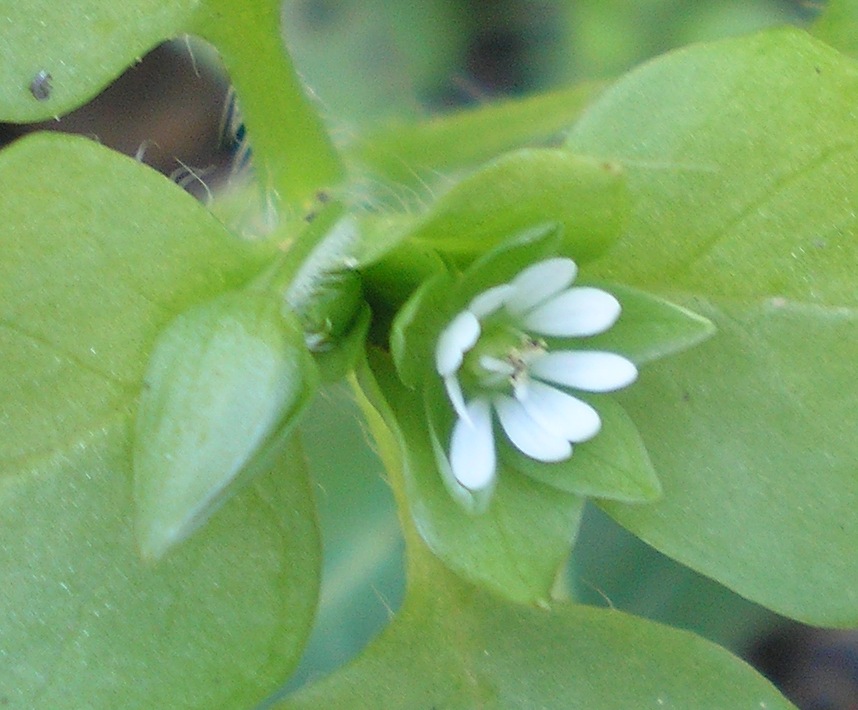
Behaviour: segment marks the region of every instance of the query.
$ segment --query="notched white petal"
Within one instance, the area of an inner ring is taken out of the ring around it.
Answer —
[[[546,429],[529,416],[522,404],[511,397],[500,395],[495,398],[494,403],[503,429],[513,445],[529,457],[542,462],[556,462],[565,460],[572,455],[572,447],[569,441],[555,435]]]
[[[562,337],[580,337],[594,335],[608,330],[620,316],[621,306],[614,296],[600,289],[588,287],[574,287],[555,296],[524,315],[521,323],[524,328],[542,335]]]
[[[559,351],[544,354],[532,362],[530,371],[533,376],[545,381],[590,392],[611,392],[630,385],[636,380],[638,372],[636,366],[628,359],[615,353],[596,351]]]
[[[533,381],[530,385],[527,398],[520,401],[521,405],[533,421],[554,436],[576,443],[586,441],[594,437],[601,429],[601,420],[595,409],[588,404],[562,391],[540,382]]]
[[[470,419],[461,386],[458,379],[454,374],[444,378],[444,383],[447,394],[457,414],[462,418],[470,422]]]
[[[456,372],[461,365],[464,354],[474,346],[479,338],[480,332],[480,325],[476,316],[466,309],[458,314],[441,333],[436,348],[436,370],[442,377],[446,377]]]
[[[491,409],[488,400],[478,397],[467,405],[469,420],[459,419],[454,426],[450,448],[450,463],[453,475],[460,484],[471,491],[480,490],[490,485],[494,479],[496,467],[496,458],[491,417]]]
[[[503,284],[488,289],[475,296],[469,304],[468,308],[478,319],[482,319],[494,313],[502,307],[510,295],[515,291],[511,284]]]
[[[515,292],[509,296],[506,308],[512,315],[519,315],[543,302],[567,288],[574,280],[577,273],[577,266],[571,259],[558,257],[544,260],[524,269],[513,280],[511,284]]]

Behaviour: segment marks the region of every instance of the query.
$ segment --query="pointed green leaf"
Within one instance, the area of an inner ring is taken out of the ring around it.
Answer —
[[[595,284],[617,297],[622,306],[622,312],[618,321],[606,332],[586,339],[580,343],[586,349],[611,351],[622,354],[640,366],[694,347],[715,334],[716,328],[710,321],[691,310],[645,292],[621,284]]]
[[[858,498],[858,418],[854,371],[858,326],[855,272],[858,261],[858,184],[854,108],[858,95],[858,65],[797,30],[780,30],[740,39],[696,46],[654,61],[620,81],[589,111],[569,137],[572,149],[617,160],[626,167],[633,206],[628,233],[592,271],[597,277],[642,288],[702,314],[716,325],[717,333],[702,345],[644,368],[639,382],[619,396],[640,431],[664,487],[664,497],[651,507],[606,506],[620,522],[665,553],[777,611],[815,624],[850,625],[858,621],[858,557],[853,553],[858,530],[855,502]]]
[[[270,465],[270,458],[278,453],[283,439],[314,392],[318,376],[295,318],[282,312],[282,305],[271,295],[252,292],[233,292],[192,308],[173,321],[158,338],[143,384],[138,410],[134,450],[135,497],[140,548],[145,557],[158,558],[200,526],[236,487]]]
[[[357,135],[353,144],[346,147],[347,155],[374,174],[384,176],[394,187],[404,185],[419,189],[440,173],[475,165],[526,144],[540,143],[568,129],[585,105],[604,87],[597,83],[584,83],[557,91],[493,101],[475,108],[438,116],[419,123],[410,122],[392,123],[365,134]]]
[[[769,682],[727,651],[694,635],[611,610],[560,604],[550,611],[515,606],[466,585],[439,568],[417,588],[412,587],[403,608],[390,626],[353,663],[274,707],[280,710],[309,710],[317,708],[385,708],[389,710],[420,708],[536,708],[564,710],[591,710],[595,708],[667,708],[705,710],[732,708],[761,708],[787,710],[792,707]]]
[[[513,447],[505,438],[501,439],[502,455],[514,469],[536,480],[560,490],[587,497],[604,498],[631,503],[651,502],[661,496],[661,486],[642,440],[634,424],[619,404],[610,396],[590,396],[585,399],[598,410],[602,424],[600,432],[591,440],[574,446],[572,458],[556,463],[539,462],[526,456]]]

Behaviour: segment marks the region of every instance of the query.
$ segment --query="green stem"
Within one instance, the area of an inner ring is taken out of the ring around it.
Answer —
[[[209,0],[204,2],[193,19],[190,31],[212,42],[217,48],[236,91],[253,150],[255,167],[267,199],[273,199],[289,213],[299,216],[307,210],[317,192],[332,187],[341,180],[343,173],[340,157],[333,146],[317,113],[308,100],[284,46],[280,31],[280,2],[276,0]]]

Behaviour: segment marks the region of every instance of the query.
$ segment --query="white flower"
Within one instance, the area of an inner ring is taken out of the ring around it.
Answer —
[[[449,461],[455,481],[470,491],[484,490],[495,482],[496,458],[493,428],[494,412],[504,432],[515,447],[528,456],[542,462],[564,461],[572,455],[573,445],[596,436],[602,423],[595,409],[556,386],[591,392],[610,392],[631,384],[638,375],[634,363],[611,352],[562,350],[550,352],[541,336],[567,338],[592,336],[608,330],[619,318],[621,307],[616,298],[602,290],[589,287],[571,287],[578,269],[570,258],[550,258],[524,269],[509,283],[496,286],[477,295],[443,330],[435,347],[436,370],[443,380],[450,401],[458,416],[450,440]]]

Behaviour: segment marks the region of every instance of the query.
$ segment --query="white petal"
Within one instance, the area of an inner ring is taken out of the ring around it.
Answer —
[[[575,287],[567,290],[552,298],[524,315],[521,327],[543,335],[565,337],[594,335],[608,330],[616,321],[620,314],[621,306],[615,297],[603,290],[587,287]]]
[[[615,353],[595,351],[559,351],[548,353],[532,361],[529,371],[532,375],[543,380],[589,392],[610,392],[627,386],[637,379],[637,368],[631,361]]]
[[[527,391],[527,396],[519,402],[532,420],[554,436],[576,443],[588,440],[597,434],[601,426],[600,418],[595,409],[588,404],[568,394],[541,382],[531,381]]]
[[[566,258],[552,258],[537,263],[523,270],[515,277],[511,283],[515,290],[514,294],[508,298],[507,310],[514,315],[518,315],[541,303],[569,286],[573,281],[577,273],[577,266],[573,260]]]
[[[450,464],[454,476],[461,485],[470,490],[479,490],[489,485],[494,479],[496,464],[496,459],[489,402],[483,398],[477,398],[466,406],[470,421],[459,419],[454,426],[450,447]]]
[[[490,288],[482,292],[473,298],[467,309],[472,312],[479,320],[497,311],[506,301],[509,295],[513,293],[515,288],[510,284],[504,284]]]
[[[447,394],[453,406],[459,417],[469,421],[469,416],[460,383],[455,375],[443,378]]]
[[[436,370],[443,378],[456,373],[462,362],[464,354],[474,346],[479,338],[481,330],[478,319],[470,311],[466,310],[458,314],[441,333],[436,348]]]
[[[514,446],[531,458],[544,462],[555,462],[564,460],[570,457],[572,453],[572,446],[568,441],[551,433],[531,418],[527,413],[521,403],[508,396],[497,396],[494,401],[502,427]]]

